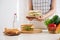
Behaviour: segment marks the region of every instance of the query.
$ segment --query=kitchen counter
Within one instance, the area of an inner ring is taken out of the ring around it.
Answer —
[[[48,30],[45,30],[41,33],[29,34],[21,34],[18,36],[7,36],[2,33],[1,32],[0,39],[1,40],[58,40],[58,39],[60,36],[60,34],[50,34],[46,31]]]

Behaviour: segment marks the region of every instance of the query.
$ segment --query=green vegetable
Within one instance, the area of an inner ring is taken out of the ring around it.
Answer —
[[[29,26],[25,26],[24,29],[27,31],[31,31],[33,29]]]
[[[55,20],[60,16],[57,15],[53,16],[52,20],[53,19]]]
[[[60,22],[60,18],[58,18],[54,23],[58,25]]]
[[[46,19],[44,23],[45,23],[46,27],[47,26],[52,23],[58,24],[59,22],[60,24],[60,19],[58,15],[53,16],[51,19]]]
[[[55,15],[55,17],[54,15],[52,19],[54,23],[58,25],[60,23],[60,19],[58,15]]]
[[[52,23],[54,22],[50,19],[46,19],[44,23],[45,23],[46,27],[47,26]]]
[[[54,15],[56,16],[53,16],[52,20],[54,23],[57,19],[58,21],[59,16],[58,15]]]

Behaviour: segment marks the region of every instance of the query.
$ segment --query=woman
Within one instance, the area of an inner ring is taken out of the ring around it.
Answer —
[[[55,7],[56,1],[57,0],[29,0],[29,10],[40,10],[42,12],[43,16],[39,17],[36,17],[37,21],[38,20],[42,22],[38,22],[34,23],[37,28],[41,28],[45,29],[46,28],[44,24],[44,21],[42,21],[50,16],[52,16],[54,13],[55,9],[56,5]],[[32,20],[31,18],[30,20]]]
[[[29,0],[29,10],[38,10],[42,11],[43,16],[41,17],[36,17],[38,20],[42,21],[48,17],[54,14],[55,9],[56,5],[55,7],[56,1],[57,0]]]

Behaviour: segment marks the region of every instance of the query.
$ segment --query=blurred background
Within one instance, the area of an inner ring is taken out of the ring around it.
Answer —
[[[17,14],[16,27],[19,27],[20,29],[20,25],[24,23],[28,23],[28,20],[24,17],[26,17],[28,11],[29,11],[28,7],[30,6],[28,6],[29,0],[0,0],[0,29],[1,31],[0,32],[2,32],[3,28],[8,27],[12,27],[14,15],[15,12]],[[55,14],[59,15],[60,17],[60,0],[56,0],[56,10]]]

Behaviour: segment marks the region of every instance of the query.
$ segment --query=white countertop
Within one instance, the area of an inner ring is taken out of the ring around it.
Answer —
[[[46,31],[45,31],[41,33],[29,34],[21,34],[18,36],[7,36],[2,33],[0,36],[0,40],[58,40],[58,39],[60,36],[60,34],[50,34]]]

